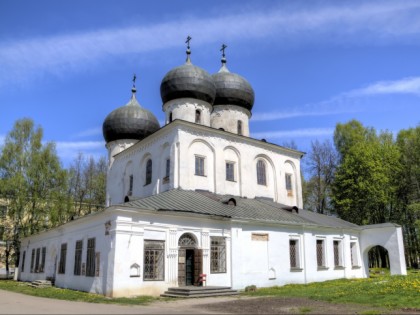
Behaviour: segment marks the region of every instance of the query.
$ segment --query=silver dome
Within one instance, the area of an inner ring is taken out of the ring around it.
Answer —
[[[133,89],[133,94],[131,99],[127,105],[117,108],[108,115],[104,121],[103,126],[103,135],[106,142],[124,139],[129,139],[142,140],[159,129],[160,127],[159,123],[155,116],[149,111],[141,107],[135,96],[135,89]]]
[[[216,86],[216,96],[213,105],[236,105],[248,109],[250,112],[254,103],[255,97],[254,90],[246,79],[239,75],[234,73],[229,72],[224,62],[222,67],[218,73],[212,75],[213,80]]]
[[[160,91],[162,102],[165,103],[171,100],[181,98],[193,98],[202,100],[212,104],[215,98],[216,92],[216,88],[212,78],[208,72],[192,64],[188,59],[186,63],[169,71],[162,80],[160,87]]]

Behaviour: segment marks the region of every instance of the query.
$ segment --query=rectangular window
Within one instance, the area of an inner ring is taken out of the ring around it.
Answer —
[[[74,271],[74,275],[81,275],[82,256],[83,244],[83,240],[78,240],[80,241],[76,241],[75,250],[75,254]]]
[[[168,178],[169,180],[170,174],[170,159],[166,159],[166,163],[165,174],[165,178]]]
[[[24,272],[25,265],[26,251],[23,251],[22,263],[21,267],[21,271]]]
[[[131,196],[133,191],[133,175],[130,175],[129,178],[129,188],[128,195]]]
[[[322,268],[326,266],[325,255],[325,241],[323,240],[317,239],[316,242],[316,246],[317,262],[317,266]]]
[[[205,170],[204,172],[205,162],[205,158],[200,156],[195,156],[195,175],[204,176],[205,176]]]
[[[38,273],[39,271],[40,254],[40,249],[39,247],[36,251],[36,255],[35,268],[35,272]]]
[[[149,240],[144,242],[144,280],[155,281],[160,281],[164,280],[164,253],[165,245],[164,241],[153,241]]]
[[[341,267],[343,266],[342,255],[342,242],[339,240],[334,240],[333,243],[334,261],[334,266],[337,267]]]
[[[300,268],[299,246],[299,241],[296,239],[291,239],[289,242],[289,248],[290,264],[291,268]]]
[[[39,267],[39,272],[44,272],[45,268],[46,252],[46,247],[42,247],[41,263]]]
[[[86,268],[86,276],[93,277],[95,276],[95,238],[92,238],[88,239],[87,249]]]
[[[288,196],[292,196],[293,195],[292,182],[292,175],[287,173],[285,175],[285,183]]]
[[[34,271],[35,254],[35,249],[32,249],[31,258],[31,265],[30,272],[33,273]]]
[[[358,257],[357,244],[356,242],[352,242],[350,243],[351,259],[352,267],[359,267]]]
[[[226,242],[224,237],[211,237],[211,264],[210,269],[211,273],[226,273]]]
[[[63,243],[65,244],[61,244],[61,251],[59,264],[59,268],[58,273],[61,274],[65,274],[66,264],[66,259],[67,247],[67,243]]]
[[[235,180],[234,175],[234,171],[235,163],[231,162],[226,162],[226,180],[229,181],[233,181]]]

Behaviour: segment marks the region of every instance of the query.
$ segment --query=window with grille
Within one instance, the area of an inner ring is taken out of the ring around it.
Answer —
[[[210,260],[211,258],[210,264],[211,262],[210,269],[211,273],[226,273],[226,242],[224,237],[211,237],[211,255]]]
[[[39,273],[39,267],[40,257],[40,253],[41,249],[39,248],[37,248],[36,253],[35,269],[36,274],[38,271]]]
[[[65,244],[61,244],[61,251],[59,264],[59,268],[58,273],[61,274],[65,274],[66,264],[66,259],[67,247],[67,243],[63,243]]]
[[[195,123],[201,123],[201,112],[200,110],[196,110],[195,115]]]
[[[78,240],[80,241],[76,241],[75,250],[74,272],[74,275],[81,275],[82,256],[83,244],[83,240]]]
[[[21,268],[22,272],[24,272],[25,265],[26,251],[23,251],[22,263]]]
[[[42,247],[41,258],[41,263],[39,267],[39,272],[44,272],[45,268],[46,252],[46,247]]]
[[[286,189],[288,193],[288,195],[292,195],[293,191],[292,184],[292,174],[290,174],[286,173],[285,176],[285,181]]]
[[[31,258],[31,265],[30,272],[33,273],[34,271],[35,254],[35,249],[32,249]]]
[[[144,242],[144,280],[155,281],[160,281],[164,280],[164,253],[165,245],[164,241],[153,241],[149,240]]]
[[[86,264],[86,276],[93,277],[95,276],[95,238],[92,238],[88,239],[87,249]]]
[[[235,163],[231,162],[226,162],[226,180],[229,181],[233,181],[235,180],[234,175],[234,171]]]
[[[243,134],[242,129],[242,121],[238,120],[237,123],[237,131],[238,135],[242,135]]]
[[[299,251],[299,244],[298,240],[294,239],[291,239],[289,242],[289,246],[290,264],[291,268],[300,268]]]
[[[266,179],[266,166],[264,161],[260,160],[257,163],[257,183],[260,185],[265,185],[267,184]]]
[[[341,267],[343,266],[342,259],[342,248],[341,241],[337,240],[334,240],[333,243],[334,261],[334,266],[337,267]]]
[[[149,159],[146,164],[146,174],[145,185],[147,185],[151,183],[152,181],[152,161],[153,160]]]
[[[325,251],[324,244],[324,240],[318,240],[320,239],[316,240],[316,246],[317,262],[317,266],[320,267],[325,267],[325,254],[324,249]]]
[[[205,158],[201,156],[195,156],[195,175],[204,176],[205,174],[204,170],[205,164]]]

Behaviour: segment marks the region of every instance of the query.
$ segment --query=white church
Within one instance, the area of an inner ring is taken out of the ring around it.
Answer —
[[[406,274],[406,268],[401,227],[390,223],[378,225],[359,226],[334,217],[318,214],[303,209],[300,163],[302,152],[250,137],[249,124],[254,103],[254,92],[249,82],[239,75],[228,71],[223,47],[222,65],[219,72],[212,75],[191,63],[189,44],[186,63],[169,71],[162,80],[160,89],[166,123],[162,128],[153,114],[139,104],[136,98],[136,89],[134,84],[131,98],[127,104],[112,111],[103,122],[103,133],[108,151],[107,204],[106,210],[76,219],[56,228],[22,239],[18,280],[25,281],[54,279],[56,286],[106,295],[112,297],[144,295],[160,295],[171,288],[188,287],[224,287],[240,290],[248,286],[266,287],[294,283],[305,283],[343,278],[361,278],[369,276],[368,252],[373,246],[380,245],[388,250],[392,274]]]

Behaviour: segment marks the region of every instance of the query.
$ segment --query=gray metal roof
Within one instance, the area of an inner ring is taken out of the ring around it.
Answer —
[[[235,219],[267,222],[297,225],[318,225],[337,228],[360,228],[358,226],[340,219],[299,209],[299,213],[290,212],[284,208],[291,208],[264,198],[247,199],[235,196],[219,195],[205,191],[191,191],[178,189],[174,189],[159,194],[127,202],[121,205],[125,207],[134,208],[138,210],[165,211],[173,211],[177,213],[191,213]],[[236,202],[236,206],[227,204],[232,197]]]

